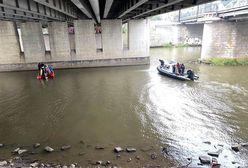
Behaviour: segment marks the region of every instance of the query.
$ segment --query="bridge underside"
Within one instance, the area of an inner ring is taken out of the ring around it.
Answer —
[[[212,1],[213,0],[0,0],[0,20],[12,20],[35,21],[66,21],[71,22],[77,19],[94,19],[97,23],[101,23],[101,19],[122,19],[122,21],[126,21],[130,19],[139,19],[181,9],[200,4],[205,3]]]

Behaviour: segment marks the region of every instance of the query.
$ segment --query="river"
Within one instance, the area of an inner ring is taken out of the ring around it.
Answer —
[[[0,159],[12,157],[11,151],[18,147],[22,147],[31,151],[36,151],[36,155],[23,156],[33,159],[37,159],[46,162],[65,163],[76,162],[83,166],[90,165],[98,160],[109,161],[114,165],[125,167],[138,167],[152,165],[160,165],[165,168],[174,165],[186,165],[188,162],[187,158],[192,158],[192,166],[197,166],[199,155],[207,155],[208,151],[221,150],[218,160],[222,167],[230,168],[239,166],[248,167],[248,148],[242,147],[238,153],[231,150],[231,144],[248,142],[248,68],[244,66],[230,67],[213,66],[193,63],[200,57],[200,48],[158,48],[151,50],[151,64],[147,66],[137,66],[60,70],[56,70],[56,79],[47,81],[37,81],[35,71],[0,73],[0,143],[4,143],[6,147],[0,148]],[[186,67],[194,70],[200,77],[199,81],[191,82],[182,82],[162,76],[157,73],[156,67],[159,63],[157,59],[167,59],[185,63]],[[133,147],[138,150],[134,153],[122,153],[120,158],[113,152],[114,146]],[[45,145],[53,147],[56,152],[49,154],[43,152]],[[60,151],[60,147],[68,144],[73,147],[67,151]],[[41,143],[41,147],[33,150],[32,145],[37,142]],[[96,145],[105,146],[104,150],[95,150]],[[151,154],[155,154],[157,158],[151,160]],[[167,148],[165,153],[161,153],[163,147]],[[203,143],[207,141],[212,143]]]

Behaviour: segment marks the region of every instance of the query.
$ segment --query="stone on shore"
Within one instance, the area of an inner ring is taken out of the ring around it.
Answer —
[[[116,153],[122,152],[124,150],[120,147],[115,147],[114,150]]]
[[[39,163],[35,162],[29,165],[32,167],[38,167]]]
[[[126,151],[129,152],[136,152],[136,149],[134,148],[126,148]]]
[[[71,145],[64,145],[66,146],[62,146],[61,149],[61,150],[65,151],[63,150],[67,150],[71,148]]]
[[[1,161],[0,164],[0,166],[4,166],[8,164],[7,161]]]
[[[4,145],[4,144],[0,144],[0,148],[5,146]]]
[[[231,149],[235,151],[236,152],[238,152],[240,149],[241,145],[239,144],[235,144],[231,146]]]
[[[208,155],[216,157],[218,157],[221,152],[221,150],[217,150],[219,151],[208,152]]]
[[[100,165],[104,162],[102,161],[96,161],[97,162],[95,163]]]
[[[248,147],[248,142],[244,143],[241,143],[241,146],[244,147]]]
[[[199,159],[202,164],[210,164],[211,160],[212,159],[208,156],[200,156]]]
[[[15,153],[19,153],[17,152],[21,149],[19,147],[17,148],[12,152]]]
[[[100,150],[104,149],[104,147],[99,145],[98,145],[94,147],[96,148],[94,149]]]
[[[20,151],[19,149],[17,153],[20,155],[28,151],[29,150],[24,149],[20,149]]]
[[[49,152],[49,153],[54,151],[54,149],[48,146],[47,146],[43,149],[47,152]]]
[[[203,143],[211,145],[211,142],[209,141],[204,141]]]
[[[36,143],[32,146],[35,148],[36,148],[40,147],[40,143]]]

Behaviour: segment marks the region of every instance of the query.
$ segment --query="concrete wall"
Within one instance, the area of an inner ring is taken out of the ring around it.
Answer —
[[[75,60],[83,59],[87,59],[94,58],[96,55],[96,42],[94,26],[94,22],[91,20],[76,20],[74,21],[75,35],[75,40],[76,56]]]
[[[122,22],[119,18],[119,20],[103,20],[101,21],[102,33],[102,43],[103,53],[105,57],[110,58],[119,58],[123,57],[123,53],[122,34]]]
[[[32,62],[38,62],[45,61],[45,49],[44,38],[42,32],[42,25],[38,22],[24,22],[26,23],[21,23],[20,27],[21,29],[21,33],[23,46],[25,59],[25,62],[29,63]]]
[[[5,21],[0,21],[0,64],[4,64],[19,63],[20,61],[20,49],[18,39],[18,37],[15,26],[13,22]]]
[[[142,20],[132,20],[128,21],[128,46],[129,50],[128,55],[132,57],[133,56],[137,57],[142,56],[149,56],[150,43],[149,32],[149,23],[148,19],[144,19]]]
[[[247,57],[248,55],[248,32],[247,30],[248,24],[247,20],[246,22],[218,22],[208,23],[204,24],[203,39],[201,57],[201,59],[207,59],[215,57],[235,58],[238,57]]]
[[[70,56],[71,51],[70,47],[68,30],[68,26],[66,22],[52,22],[48,24],[49,36],[51,52],[51,57],[52,61],[67,61],[71,60],[71,54]]]
[[[150,31],[150,43],[151,47],[154,47],[163,46],[170,43],[176,45],[182,44],[199,45],[201,44],[203,32],[203,24],[192,24],[188,25],[184,24],[169,24],[165,25],[163,22],[159,21],[153,21],[151,22]]]

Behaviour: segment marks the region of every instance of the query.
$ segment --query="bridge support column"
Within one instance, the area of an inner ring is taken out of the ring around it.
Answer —
[[[67,61],[71,60],[71,54],[70,47],[68,30],[68,26],[66,22],[52,22],[48,24],[49,36],[51,51],[51,57],[52,61]]]
[[[94,24],[93,20],[76,20],[74,21],[75,35],[76,55],[76,59],[78,60],[87,58],[92,59],[96,56],[96,42],[95,33]]]
[[[150,44],[149,23],[148,19],[143,19],[141,20],[130,20],[128,23],[128,33],[129,47],[129,51],[128,55],[132,57],[144,57],[149,56]]]
[[[103,20],[101,21],[102,33],[102,39],[103,53],[106,58],[120,58],[123,56],[123,52],[122,35],[122,22],[119,18],[118,20]]]
[[[7,21],[0,21],[0,64],[19,63],[20,61],[20,48],[18,40],[17,31],[15,26],[13,22]]]
[[[26,63],[35,62],[40,62],[45,60],[45,47],[44,40],[42,32],[42,28],[41,23],[37,22],[27,22],[25,23],[21,23],[21,34],[23,45],[24,53],[25,57],[25,61]]]
[[[203,37],[202,46],[201,59],[205,60],[216,57],[228,58],[232,58],[243,57],[248,56],[248,49],[247,51],[248,43],[248,33],[247,31],[248,23],[247,21],[245,22],[218,22],[208,23],[204,24]]]

